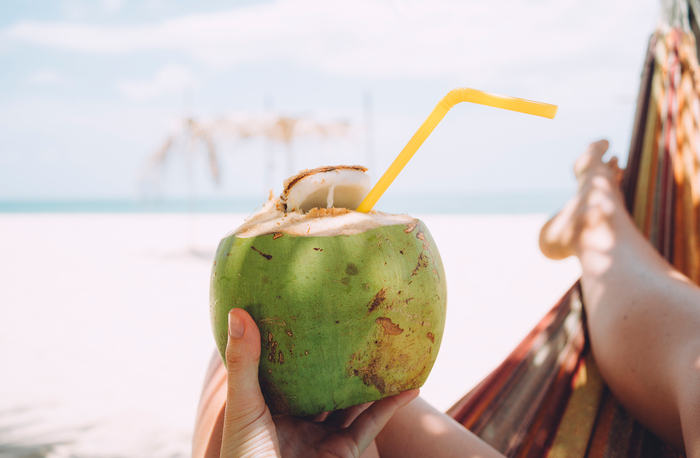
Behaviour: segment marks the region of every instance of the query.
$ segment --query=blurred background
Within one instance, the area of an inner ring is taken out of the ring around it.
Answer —
[[[0,457],[188,457],[198,393],[213,345],[207,317],[208,276],[215,245],[297,170],[332,164],[366,164],[375,182],[440,99],[452,88],[465,86],[559,105],[557,118],[550,120],[464,103],[453,108],[378,204],[378,210],[416,214],[428,224],[441,250],[448,275],[450,302],[444,348],[422,395],[445,410],[499,363],[579,275],[576,261],[549,262],[537,250],[538,227],[576,190],[571,165],[590,141],[606,137],[624,165],[631,132],[640,75],[649,36],[656,26],[661,3],[655,0],[505,0],[501,2],[384,0],[165,1],[159,0],[5,0],[0,8],[0,368]]]
[[[569,165],[587,142],[605,136],[618,154],[626,154],[643,55],[659,9],[656,1],[581,1],[511,0],[492,5],[484,2],[373,0],[328,2],[319,0],[249,1],[62,1],[3,1],[0,37],[0,198],[3,202],[58,201],[122,201],[187,199],[192,188],[200,200],[261,199],[272,186],[277,193],[289,172],[322,164],[358,163],[367,165],[376,180],[438,101],[452,88],[466,86],[560,105],[556,122],[490,108],[461,105],[456,107],[433,134],[387,196],[408,195],[552,195],[573,189]],[[288,146],[278,138],[248,137],[211,124],[231,116],[252,121],[267,116],[349,124],[344,135],[297,134]],[[184,119],[204,123],[215,145],[220,172],[220,187],[212,180],[204,144],[175,146],[159,181],[149,175],[148,162],[173,133],[186,138]],[[189,160],[183,150],[190,148],[200,150]]]

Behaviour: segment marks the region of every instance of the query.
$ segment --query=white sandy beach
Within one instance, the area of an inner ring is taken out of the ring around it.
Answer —
[[[0,214],[0,457],[28,456],[21,453],[44,445],[43,451],[33,456],[66,457],[189,457],[192,426],[204,372],[213,349],[208,313],[208,287],[211,259],[219,239],[242,222],[244,215],[124,214]],[[421,215],[440,248],[448,279],[448,318],[441,353],[421,395],[444,411],[494,368],[580,275],[576,260],[553,262],[542,257],[537,247],[537,234],[547,215]]]

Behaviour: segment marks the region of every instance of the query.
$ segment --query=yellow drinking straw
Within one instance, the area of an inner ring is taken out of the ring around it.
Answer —
[[[449,92],[436,106],[384,174],[368,194],[358,207],[356,211],[365,213],[370,211],[427,138],[452,107],[461,102],[469,102],[553,119],[557,112],[558,107],[554,105],[512,97],[495,94],[469,88],[457,88]]]

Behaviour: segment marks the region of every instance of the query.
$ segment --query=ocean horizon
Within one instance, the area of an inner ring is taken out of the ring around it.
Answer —
[[[0,213],[34,214],[38,213],[252,213],[265,202],[266,197],[255,197],[188,199],[72,199],[0,200]],[[469,214],[515,214],[554,213],[573,195],[573,191],[548,191],[544,192],[529,192],[489,194],[468,194],[414,195],[384,196],[375,207],[378,210],[390,213]]]

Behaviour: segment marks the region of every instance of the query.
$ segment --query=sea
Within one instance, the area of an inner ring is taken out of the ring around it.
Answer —
[[[389,213],[426,214],[554,214],[573,194],[573,189],[559,191],[538,191],[459,195],[455,194],[429,195],[388,195],[383,197],[374,208]],[[246,197],[207,199],[115,199],[89,200],[0,200],[0,213],[148,213],[252,213],[264,203],[267,198],[261,197]]]

